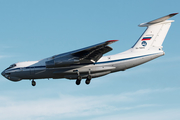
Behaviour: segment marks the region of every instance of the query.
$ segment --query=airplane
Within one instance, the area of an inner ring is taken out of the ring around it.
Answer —
[[[80,85],[82,79],[86,79],[85,83],[90,84],[91,79],[103,76],[112,73],[120,71],[125,71],[125,70],[139,65],[147,62],[156,58],[164,55],[166,53],[162,49],[162,44],[173,21],[175,20],[166,20],[168,19],[178,14],[179,13],[173,13],[157,19],[152,21],[140,24],[139,27],[147,27],[147,28],[135,44],[131,48],[124,52],[113,55],[103,56],[106,53],[112,50],[112,49],[109,45],[119,40],[110,40],[97,44],[84,48],[69,52],[52,56],[52,57],[47,58],[37,61],[19,62],[11,65],[1,73],[4,77],[10,80],[15,82],[23,80],[31,80],[32,87],[36,85],[35,79],[43,79],[48,78],[59,79],[63,78],[75,80],[77,85]]]

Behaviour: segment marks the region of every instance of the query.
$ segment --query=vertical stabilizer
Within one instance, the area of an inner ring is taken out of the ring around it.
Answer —
[[[132,51],[143,50],[157,49],[161,49],[162,48],[162,44],[165,38],[170,27],[172,22],[175,22],[172,20],[166,20],[172,17],[178,13],[173,13],[155,20],[145,23],[140,24],[139,26],[142,27],[147,27],[147,28],[140,38],[132,48]]]

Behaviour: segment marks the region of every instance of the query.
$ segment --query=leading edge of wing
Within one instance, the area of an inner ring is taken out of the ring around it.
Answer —
[[[62,57],[68,55],[69,55],[72,54],[70,55],[77,53],[82,52],[80,51],[85,51],[86,50],[87,51],[94,48],[102,46],[106,46],[118,41],[119,40],[110,40],[100,43],[87,47],[79,49],[72,51],[61,54],[55,55],[51,58],[60,57]]]

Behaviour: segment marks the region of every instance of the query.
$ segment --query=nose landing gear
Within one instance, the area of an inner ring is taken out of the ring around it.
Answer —
[[[32,86],[36,86],[36,83],[33,79],[32,82]]]

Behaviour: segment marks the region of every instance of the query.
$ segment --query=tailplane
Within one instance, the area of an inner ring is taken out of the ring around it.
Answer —
[[[165,38],[170,27],[172,22],[174,22],[174,20],[166,20],[174,16],[179,13],[173,13],[155,20],[145,23],[140,24],[139,27],[147,27],[147,28],[140,38],[135,44],[132,48],[132,51],[143,50],[158,49],[162,49],[162,44]]]

